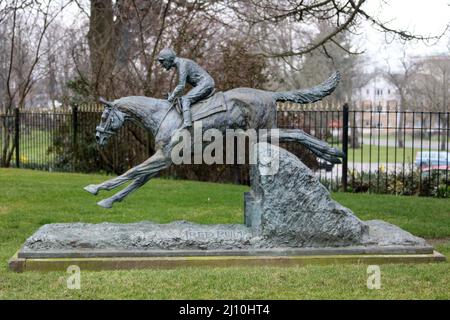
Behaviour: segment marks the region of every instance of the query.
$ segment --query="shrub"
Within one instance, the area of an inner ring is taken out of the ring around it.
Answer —
[[[357,193],[360,192],[370,192],[384,194],[407,195],[433,196],[440,197],[450,197],[450,182],[444,173],[435,171],[425,173],[417,169],[410,168],[410,170],[398,173],[390,172],[386,172],[380,169],[374,172],[365,172],[349,171],[348,191]]]

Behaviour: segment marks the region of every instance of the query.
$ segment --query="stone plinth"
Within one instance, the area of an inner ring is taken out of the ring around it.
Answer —
[[[419,262],[442,261],[445,257],[437,253],[423,240],[391,224],[377,220],[363,222],[348,209],[333,200],[327,190],[301,161],[286,150],[268,144],[260,144],[257,151],[260,161],[251,167],[251,191],[245,194],[245,224],[202,225],[184,221],[177,221],[166,224],[159,224],[149,221],[124,224],[110,223],[89,224],[85,223],[60,223],[44,225],[31,236],[10,263],[10,268],[17,271],[57,269],[75,262],[93,269],[121,267],[147,267],[205,265],[219,265],[228,266],[245,264],[270,265],[299,265],[317,262],[324,263],[366,261],[382,263],[384,258],[389,262]]]

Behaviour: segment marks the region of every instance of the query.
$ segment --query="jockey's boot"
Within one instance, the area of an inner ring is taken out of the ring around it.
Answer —
[[[182,105],[183,111],[183,127],[181,128],[185,129],[189,128],[192,126],[191,113],[190,109],[190,105],[187,101],[183,101]]]

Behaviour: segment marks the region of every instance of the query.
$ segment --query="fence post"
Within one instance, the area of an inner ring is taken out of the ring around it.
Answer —
[[[77,141],[78,121],[78,107],[75,103],[72,108],[72,134],[73,142],[72,140],[73,146],[74,155],[73,159],[75,163],[76,160],[77,156]],[[73,170],[75,170],[75,164],[74,162],[73,165]]]
[[[20,111],[18,107],[16,107],[15,110],[15,137],[14,135],[15,152],[16,168],[19,168],[20,166],[20,150],[19,146],[20,142]]]
[[[345,156],[343,159],[342,164],[342,188],[345,193],[347,191],[348,181],[348,148],[349,126],[349,107],[347,103],[345,103],[343,107],[343,123],[342,130],[342,146],[343,150],[342,150]]]

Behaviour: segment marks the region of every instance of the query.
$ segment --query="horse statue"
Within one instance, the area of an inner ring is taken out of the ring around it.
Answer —
[[[88,185],[83,189],[96,196],[100,190],[111,190],[120,186],[127,182],[132,181],[128,186],[111,197],[100,201],[96,204],[104,208],[111,208],[115,202],[119,202],[132,192],[143,185],[160,172],[172,165],[171,154],[173,147],[173,136],[181,126],[183,119],[175,107],[166,100],[140,96],[130,96],[118,99],[111,102],[101,99],[101,103],[105,106],[100,123],[96,129],[96,142],[101,146],[106,144],[108,139],[113,135],[128,121],[136,122],[153,135],[155,143],[155,153],[148,159],[142,163],[130,169],[121,175],[99,184]],[[284,92],[272,92],[249,88],[239,88],[217,93],[211,97],[192,106],[192,117],[194,121],[202,121],[202,132],[214,128],[223,133],[228,129],[269,129],[277,129],[277,102],[289,101],[301,104],[313,103],[331,94],[338,85],[340,78],[339,72],[335,72],[332,76],[321,84],[311,88]],[[302,144],[318,157],[330,163],[341,163],[340,158],[345,157],[341,151],[299,129],[279,129],[279,142],[293,141]]]

